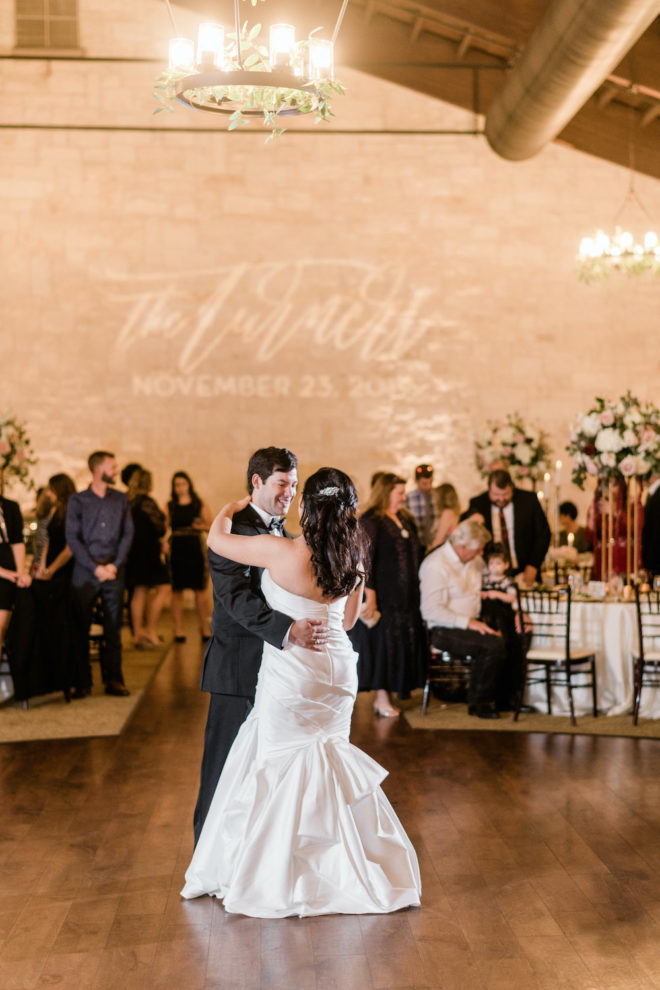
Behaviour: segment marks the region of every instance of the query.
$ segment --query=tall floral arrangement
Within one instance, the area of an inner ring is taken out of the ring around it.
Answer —
[[[547,434],[535,427],[525,425],[520,415],[515,412],[507,415],[503,421],[489,421],[487,430],[475,443],[475,456],[477,469],[483,477],[487,476],[495,464],[503,464],[516,481],[530,480],[535,483],[547,471],[550,463],[551,453]]]
[[[596,397],[592,408],[579,416],[571,428],[569,444],[566,449],[575,458],[572,479],[581,489],[588,477],[617,481],[634,476],[644,479],[660,471],[660,410],[651,403],[642,403],[629,391],[616,402]]]
[[[28,490],[34,488],[34,483],[30,476],[30,468],[35,465],[37,461],[24,425],[15,416],[8,416],[0,419],[0,482],[5,483],[12,480],[16,481],[25,486]]]

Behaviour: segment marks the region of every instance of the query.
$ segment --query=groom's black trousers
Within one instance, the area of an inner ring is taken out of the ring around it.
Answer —
[[[211,693],[204,741],[204,749],[201,769],[199,793],[193,820],[195,846],[198,840],[228,754],[241,726],[254,706],[254,697],[245,697]]]

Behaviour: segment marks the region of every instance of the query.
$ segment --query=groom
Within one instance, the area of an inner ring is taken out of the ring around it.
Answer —
[[[208,557],[213,586],[214,604],[211,636],[204,655],[201,683],[202,690],[210,692],[210,703],[204,741],[200,786],[194,817],[194,837],[197,842],[228,753],[240,728],[253,706],[264,641],[279,649],[292,645],[321,652],[328,638],[327,628],[317,619],[294,620],[266,605],[261,590],[262,568],[243,566],[218,555],[209,549]],[[247,536],[272,533],[285,537],[284,520],[297,489],[297,458],[286,448],[267,447],[257,450],[249,460],[247,476],[251,502],[233,517],[232,532]]]

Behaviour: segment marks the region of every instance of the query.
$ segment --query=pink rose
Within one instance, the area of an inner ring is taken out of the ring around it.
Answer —
[[[524,476],[529,474],[529,470],[526,466],[521,466],[517,468],[519,476]]]
[[[650,427],[646,427],[641,433],[639,438],[641,443],[645,444],[649,444],[653,442],[656,437],[656,433],[654,429]]]
[[[597,476],[597,468],[595,463],[591,457],[585,456],[584,460],[586,469],[588,474],[592,476]]]
[[[603,426],[611,426],[614,422],[614,415],[612,411],[606,408],[600,415],[600,421]]]
[[[622,459],[619,465],[619,468],[624,477],[632,477],[636,472],[636,457],[629,455]]]
[[[11,452],[11,448],[9,443],[5,440],[0,439],[0,455],[5,455]]]

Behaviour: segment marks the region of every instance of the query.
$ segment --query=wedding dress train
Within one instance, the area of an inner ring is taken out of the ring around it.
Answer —
[[[265,644],[254,708],[242,726],[226,762],[186,876],[182,897],[192,898],[207,894],[222,898],[226,911],[264,918],[342,913],[384,913],[420,903],[421,886],[416,853],[380,785],[387,771],[348,741],[351,716],[357,687],[356,658],[342,624],[345,598],[326,605],[292,594],[276,584],[266,570],[261,584],[269,605],[295,618],[322,618],[330,629],[330,640],[322,654],[293,646],[283,651]]]

